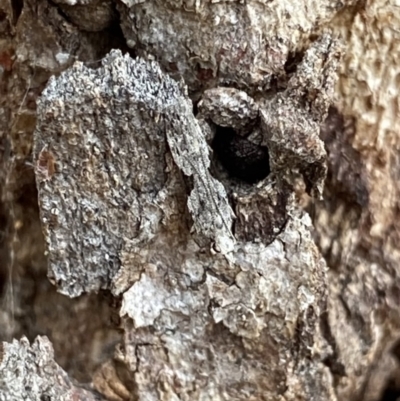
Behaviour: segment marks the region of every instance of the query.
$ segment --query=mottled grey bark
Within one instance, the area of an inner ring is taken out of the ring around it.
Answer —
[[[0,400],[4,401],[13,400],[50,400],[55,399],[63,401],[71,400],[94,401],[102,401],[102,397],[80,387],[75,386],[72,380],[68,377],[67,373],[56,364],[54,360],[53,349],[49,340],[45,337],[37,337],[32,346],[24,336],[20,341],[14,340],[10,343],[3,343],[0,352],[1,359],[0,370]]]
[[[393,5],[377,0],[361,4],[351,1],[287,2],[121,1],[57,1],[53,3],[30,1],[0,4],[1,53],[1,122],[3,154],[1,214],[5,217],[3,308],[0,316],[3,347],[0,356],[0,399],[145,400],[377,400],[384,396],[388,380],[397,373],[398,302],[397,155],[397,57],[395,36],[400,24]],[[25,334],[32,338],[48,333],[57,353],[45,338],[10,340]],[[56,294],[43,275],[47,263],[50,282],[71,301]],[[87,385],[75,382],[54,362],[54,358],[74,377]],[[40,219],[35,204],[39,198]]]

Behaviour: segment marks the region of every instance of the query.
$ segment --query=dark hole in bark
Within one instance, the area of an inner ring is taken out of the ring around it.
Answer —
[[[302,51],[299,51],[290,53],[285,64],[284,67],[286,74],[291,74],[295,72],[297,68],[297,66],[302,60],[304,56],[304,52]]]
[[[398,401],[400,398],[400,382],[398,372],[398,367],[397,370],[389,375],[389,376],[386,380],[385,386],[378,401]],[[391,347],[389,352],[396,358],[398,365],[400,362],[400,340],[396,340],[394,344]]]
[[[212,145],[215,154],[217,159],[226,170],[231,178],[235,178],[250,184],[254,184],[268,176],[270,172],[269,157],[268,148],[258,145],[239,135],[231,128],[217,126],[216,133]]]
[[[380,397],[380,401],[398,401],[400,397],[400,388],[396,384],[394,380],[389,380],[384,390],[381,399]]]
[[[13,12],[13,22],[15,26],[20,16],[21,15],[24,4],[23,0],[12,0],[11,3],[12,8]]]
[[[4,21],[7,17],[7,14],[3,11],[0,10],[0,22]]]
[[[391,351],[392,355],[396,357],[398,363],[400,363],[400,340],[397,340],[392,347]]]
[[[194,101],[193,99],[192,103],[193,107],[193,112],[194,116],[197,116],[198,112],[199,112],[198,105],[199,102],[198,101]]]

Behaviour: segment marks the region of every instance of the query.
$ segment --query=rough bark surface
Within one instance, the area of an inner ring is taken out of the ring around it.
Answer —
[[[1,358],[0,369],[0,400],[48,400],[55,399],[65,401],[72,401],[76,400],[89,401],[100,401],[103,399],[100,394],[96,394],[83,388],[75,386],[65,371],[58,366],[54,360],[54,352],[50,341],[45,337],[37,337],[32,346],[24,336],[20,341],[14,340],[10,343],[3,343],[0,354]]]
[[[231,230],[247,225],[247,232],[256,229],[255,221],[261,226],[274,204],[272,192],[290,191],[291,171],[297,168],[302,172],[317,161],[324,165],[326,153],[303,111],[288,104],[293,120],[291,126],[285,109],[280,118],[285,122],[280,133],[266,116],[279,114],[265,106],[260,117],[262,143],[270,149],[272,173],[255,187],[237,182],[235,189],[238,193],[235,202],[237,214],[247,215],[232,226],[234,216],[225,187],[209,173],[210,159],[206,137],[193,114],[191,103],[177,83],[164,74],[156,64],[133,59],[114,51],[104,59],[100,68],[93,70],[79,64],[49,82],[39,102],[37,112],[38,120],[34,138],[34,159],[41,215],[49,257],[50,276],[63,292],[70,296],[102,288],[122,296],[121,315],[125,332],[122,355],[127,368],[132,374],[138,399],[267,399],[282,393],[289,399],[309,399],[316,391],[328,399],[329,377],[320,355],[330,354],[317,325],[325,301],[326,267],[311,239],[308,217],[300,211],[292,195],[284,206],[287,217],[283,228],[279,226],[274,238],[258,235],[257,241],[237,241]],[[302,84],[309,82],[301,73],[322,53],[327,66],[323,81],[328,82],[328,88],[316,87],[322,97],[331,90],[333,81],[327,77],[333,58],[326,54],[333,44],[327,35],[310,49],[288,88],[294,103],[297,99],[294,87],[303,95]],[[313,114],[322,121],[329,103],[325,100],[325,108]],[[279,98],[267,103],[274,105],[289,96],[284,92]],[[314,173],[312,185],[320,185],[321,177]],[[317,357],[311,358],[309,347],[316,347]],[[268,131],[277,132],[277,141]],[[314,375],[322,379],[315,385]],[[275,142],[280,158],[275,157]],[[300,147],[303,138],[308,147]],[[257,196],[256,208],[252,201]],[[286,134],[292,141],[284,140]]]
[[[398,5],[382,0],[355,2],[217,1],[43,1],[7,2],[0,2],[0,120],[2,156],[0,217],[3,223],[0,278],[3,307],[0,312],[0,400],[290,400],[393,400],[398,390],[399,279],[398,198],[398,34],[400,27]]]

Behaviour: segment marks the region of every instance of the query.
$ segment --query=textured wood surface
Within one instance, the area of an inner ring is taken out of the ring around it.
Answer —
[[[398,57],[399,8],[394,1],[247,1],[105,1],[7,2],[0,2],[0,72],[1,220],[3,224],[0,273],[2,304],[0,315],[0,400],[257,400],[384,400],[396,396],[398,369],[399,287],[398,192],[399,150]]]

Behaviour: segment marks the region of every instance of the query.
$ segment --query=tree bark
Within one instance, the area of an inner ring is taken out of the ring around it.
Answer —
[[[0,3],[0,111],[2,157],[2,292],[0,372],[0,400],[294,400],[383,400],[400,395],[396,382],[398,370],[398,198],[399,144],[398,33],[400,18],[396,4],[383,1],[301,1],[291,4],[281,1],[216,2],[188,1],[43,1],[7,2]]]

